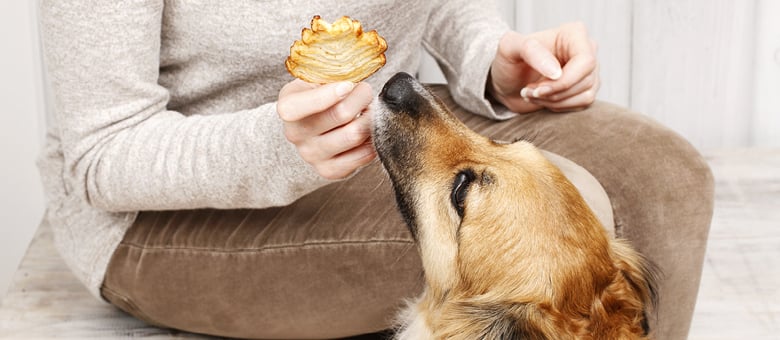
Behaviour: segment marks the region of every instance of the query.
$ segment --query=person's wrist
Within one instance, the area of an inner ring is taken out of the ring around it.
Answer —
[[[492,103],[498,104],[506,106],[506,104],[503,99],[503,97],[498,92],[494,83],[492,74],[493,70],[492,64],[491,67],[487,75],[485,83],[485,94],[484,92],[485,99]]]

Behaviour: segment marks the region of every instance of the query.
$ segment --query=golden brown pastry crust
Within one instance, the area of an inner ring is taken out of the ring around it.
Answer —
[[[374,30],[367,32],[363,32],[361,23],[357,20],[344,16],[330,24],[324,21],[317,15],[311,20],[311,28],[303,28],[301,35],[301,40],[296,40],[290,48],[290,54],[285,63],[287,70],[294,76],[308,82],[323,84],[341,81],[360,82],[368,77],[384,66],[386,60],[384,53],[387,48],[386,41]]]

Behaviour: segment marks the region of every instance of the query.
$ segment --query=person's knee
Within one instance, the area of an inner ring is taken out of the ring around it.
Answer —
[[[706,159],[683,137],[674,131],[644,116],[628,113],[613,117],[619,128],[628,133],[622,137],[622,159],[613,167],[614,175],[623,179],[621,184],[612,186],[610,198],[619,205],[623,205],[619,214],[622,218],[649,223],[657,223],[669,226],[675,226],[675,230],[667,230],[668,241],[677,240],[706,240],[712,213],[714,190],[714,182],[712,173]],[[646,216],[632,216],[641,214]]]
[[[649,122],[647,132],[642,140],[644,145],[637,145],[636,149],[637,153],[645,153],[644,157],[639,158],[645,162],[640,168],[645,172],[645,179],[649,181],[643,186],[649,190],[656,191],[659,196],[655,198],[665,201],[688,201],[693,203],[697,202],[707,206],[712,203],[714,183],[712,172],[705,158],[682,136],[668,128],[653,122]]]

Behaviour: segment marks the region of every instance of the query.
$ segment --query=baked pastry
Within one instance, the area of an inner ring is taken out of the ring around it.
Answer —
[[[286,68],[293,76],[308,82],[323,84],[341,81],[360,82],[368,77],[384,66],[386,60],[384,53],[387,48],[386,41],[374,30],[367,32],[363,32],[361,23],[357,20],[344,16],[330,24],[324,21],[317,15],[311,20],[311,28],[303,28],[301,35],[301,40],[296,40],[290,48],[290,54],[285,63]]]

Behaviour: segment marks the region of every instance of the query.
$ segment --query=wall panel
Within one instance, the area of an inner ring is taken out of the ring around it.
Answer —
[[[759,0],[757,7],[756,34],[757,38],[756,42],[754,104],[755,115],[751,126],[752,132],[751,145],[780,147],[780,19],[780,1],[774,0]]]
[[[633,13],[631,107],[655,118],[680,133],[701,149],[745,146],[749,144],[753,107],[752,102],[753,82],[751,69],[753,64],[754,38],[753,25],[755,10],[753,1],[708,0],[681,0],[677,1],[634,1]]]

